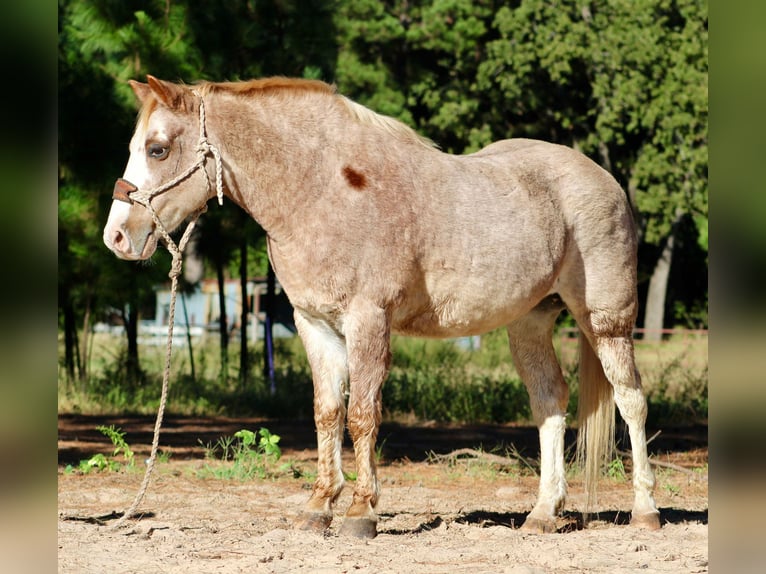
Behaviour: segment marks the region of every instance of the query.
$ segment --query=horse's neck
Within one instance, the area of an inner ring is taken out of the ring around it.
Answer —
[[[337,181],[344,174],[350,185],[359,182],[358,174],[374,174],[383,161],[396,162],[399,170],[406,171],[405,163],[418,164],[407,150],[394,151],[394,142],[383,143],[373,152],[363,153],[363,149],[371,150],[368,140],[366,147],[360,144],[361,139],[369,137],[368,127],[354,123],[344,112],[342,105],[330,95],[320,94],[281,101],[266,97],[231,99],[226,102],[226,113],[215,119],[222,144],[222,154],[229,170],[227,185],[231,198],[256,219],[268,234],[277,239],[280,234],[294,236],[306,219],[315,216],[317,203],[329,204],[338,203],[337,210],[343,209]],[[217,105],[213,101],[211,111]]]
[[[323,149],[322,141],[328,138],[328,127],[312,119],[323,115],[319,109],[314,116],[310,106],[279,106],[277,100],[265,98],[242,98],[211,102],[211,139],[220,140],[221,151],[227,170],[226,182],[229,197],[254,217],[269,234],[276,233],[305,206],[314,201],[321,192],[320,182],[323,177],[324,161],[318,161]],[[226,113],[216,113],[216,106],[225,106]]]

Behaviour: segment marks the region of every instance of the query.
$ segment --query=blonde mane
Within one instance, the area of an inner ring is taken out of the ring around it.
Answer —
[[[297,79],[282,77],[271,77],[246,81],[230,82],[201,82],[195,86],[195,91],[201,96],[211,93],[222,92],[246,96],[280,91],[309,92],[335,94],[335,87],[319,80]]]
[[[350,114],[353,119],[361,124],[370,126],[383,131],[401,140],[415,142],[430,148],[438,147],[430,140],[420,134],[402,122],[391,117],[379,114],[337,93],[335,86],[318,80],[296,79],[281,77],[272,77],[238,82],[202,82],[196,85],[194,89],[200,96],[213,93],[227,93],[245,96],[250,96],[278,92],[297,94],[314,93],[334,96]]]
[[[373,126],[399,139],[409,141],[415,142],[430,148],[436,148],[436,144],[427,138],[397,119],[377,113],[362,105],[355,102],[344,96],[339,95],[338,97],[350,113],[355,120],[362,124]]]

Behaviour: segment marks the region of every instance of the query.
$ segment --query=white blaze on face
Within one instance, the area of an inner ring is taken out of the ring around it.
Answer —
[[[127,242],[126,232],[124,227],[129,215],[131,205],[123,201],[113,200],[106,225],[104,229],[103,239],[105,244],[113,251],[119,255],[126,255],[125,250],[130,246]],[[133,137],[130,144],[130,157],[122,178],[135,185],[139,189],[146,189],[149,179],[149,168],[144,147],[146,136],[145,130],[139,127]]]
[[[130,156],[122,178],[132,183],[139,189],[145,189],[149,179],[149,168],[147,163],[147,159],[144,147],[145,139],[145,135],[144,130],[139,130],[134,135],[130,144]]]

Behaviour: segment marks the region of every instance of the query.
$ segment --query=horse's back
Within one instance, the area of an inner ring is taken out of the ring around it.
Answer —
[[[582,153],[570,147],[534,139],[516,138],[496,142],[469,156],[484,161],[506,166],[511,179],[522,181],[530,194],[539,193],[545,200],[555,202],[555,207],[566,227],[569,238],[577,242],[579,247],[586,250],[601,242],[606,236],[616,243],[615,250],[623,248],[630,250],[635,248],[635,231],[630,208],[625,192],[610,173]]]

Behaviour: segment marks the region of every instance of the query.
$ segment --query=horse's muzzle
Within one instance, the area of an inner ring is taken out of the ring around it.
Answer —
[[[137,186],[122,178],[118,178],[116,181],[113,192],[112,199],[122,201],[133,205],[133,201],[128,195],[138,190]]]

